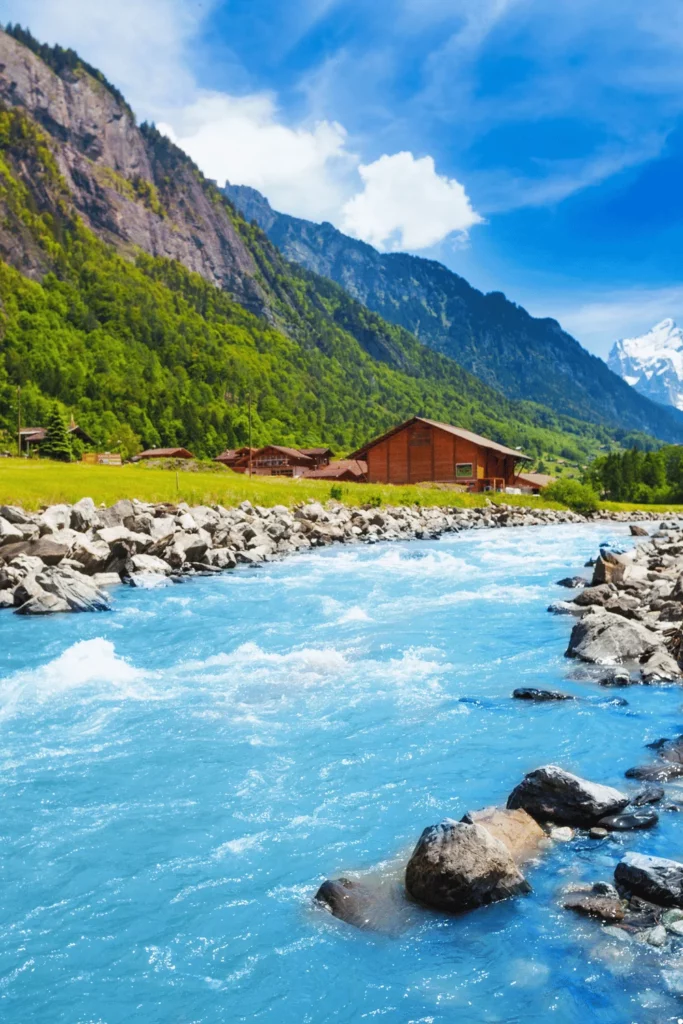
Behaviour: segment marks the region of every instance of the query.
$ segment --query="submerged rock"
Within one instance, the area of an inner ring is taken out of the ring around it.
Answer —
[[[559,691],[555,691],[528,687],[514,689],[512,696],[514,698],[522,700],[537,702],[565,701],[576,699],[571,695],[565,694]]]
[[[667,907],[683,907],[683,863],[668,859],[628,851],[615,868],[615,881],[620,888],[645,900]]]
[[[548,765],[529,773],[513,791],[507,801],[507,807],[511,809],[522,808],[539,821],[551,820],[560,824],[587,827],[597,824],[601,818],[621,812],[629,803],[628,796],[613,788],[585,780],[554,765]]]
[[[564,908],[572,910],[583,915],[597,918],[610,923],[620,922],[624,919],[625,913],[624,907],[615,888],[607,883],[597,883],[584,891],[578,891],[567,894],[564,898],[563,903]]]
[[[360,929],[384,930],[387,923],[386,916],[386,907],[378,897],[378,891],[371,886],[359,881],[343,877],[333,880],[326,880],[319,888],[314,898],[316,902],[326,907],[333,916]]]
[[[679,764],[662,761],[630,768],[625,773],[625,777],[651,782],[667,782],[679,777],[683,776],[683,765]]]
[[[531,887],[519,870],[506,846],[481,825],[446,820],[424,830],[407,865],[405,880],[407,892],[417,900],[439,910],[455,912],[469,910],[531,891]]]
[[[653,786],[644,788],[637,793],[631,798],[630,805],[636,807],[641,807],[650,804],[657,803],[664,798],[665,792],[663,788],[659,786]]]

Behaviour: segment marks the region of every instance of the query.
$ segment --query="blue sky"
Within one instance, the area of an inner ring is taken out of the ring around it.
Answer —
[[[184,146],[211,177],[257,186],[279,210],[331,222],[388,250],[404,248],[440,260],[484,290],[501,290],[537,315],[554,315],[590,349],[604,356],[615,337],[639,333],[667,315],[683,321],[683,287],[680,254],[683,250],[683,3],[679,0],[372,0],[226,0],[117,0],[4,0],[5,17],[27,23],[40,38],[73,46],[124,90],[141,117],[153,118]]]

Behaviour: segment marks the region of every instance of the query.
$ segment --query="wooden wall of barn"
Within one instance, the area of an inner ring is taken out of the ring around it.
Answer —
[[[442,430],[423,424],[413,424],[368,449],[368,478],[369,482],[403,484],[429,481],[446,482],[459,482],[465,485],[486,478],[498,477],[506,481],[511,469],[506,466],[507,458]],[[460,464],[472,463],[473,475],[470,479],[456,477],[456,466]]]

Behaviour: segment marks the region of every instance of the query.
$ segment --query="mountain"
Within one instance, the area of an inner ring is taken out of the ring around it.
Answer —
[[[26,30],[13,26],[0,33],[0,436],[3,446],[9,445],[17,420],[19,387],[23,423],[43,424],[56,400],[103,446],[125,448],[184,445],[205,457],[246,442],[246,394],[254,397],[254,441],[290,444],[329,444],[346,451],[415,413],[456,423],[533,454],[554,453],[584,461],[602,445],[652,438],[562,415],[535,403],[509,400],[450,359],[422,345],[414,335],[369,310],[332,281],[287,261],[259,227],[248,222],[181,150],[149,124],[138,125],[125,99],[103,76],[72,51],[40,44]]]
[[[671,319],[664,319],[643,336],[617,340],[613,346],[608,357],[608,366],[639,393],[657,402],[683,411],[683,330]]]
[[[483,294],[438,262],[403,253],[381,253],[368,244],[346,236],[328,223],[319,224],[275,212],[265,197],[253,188],[226,183],[224,192],[248,220],[256,222],[287,258],[337,282],[352,296],[388,320],[410,331],[429,347],[452,358],[507,397],[541,402],[559,413],[644,431],[672,441],[683,438],[683,417],[666,410],[626,386],[600,359],[590,354],[553,319],[536,319],[498,292]]]

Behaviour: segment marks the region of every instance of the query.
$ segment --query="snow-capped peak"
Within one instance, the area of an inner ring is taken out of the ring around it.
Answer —
[[[654,400],[683,410],[683,329],[679,328],[673,319],[667,317],[642,336],[620,339],[614,344],[608,358],[610,368],[641,393]]]

